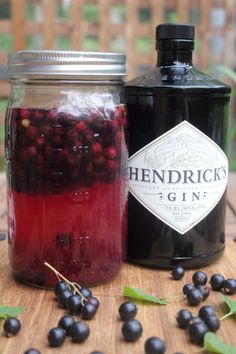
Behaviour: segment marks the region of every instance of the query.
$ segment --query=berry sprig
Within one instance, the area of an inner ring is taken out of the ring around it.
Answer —
[[[71,282],[58,271],[52,266],[47,262],[44,262],[45,267],[46,266],[54,272],[60,282],[62,280],[68,284],[69,288],[69,290],[73,291],[74,295],[77,294],[81,296],[84,305],[86,303],[87,299],[80,290],[82,288],[78,283],[72,282]]]

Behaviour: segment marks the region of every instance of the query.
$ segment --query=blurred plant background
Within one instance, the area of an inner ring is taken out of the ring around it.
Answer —
[[[155,28],[158,23],[165,22],[175,22],[190,23],[196,25],[196,41],[194,59],[196,66],[208,71],[234,87],[236,83],[236,75],[234,71],[236,67],[236,0],[82,0],[0,0],[0,170],[4,168],[3,157],[4,123],[4,113],[6,109],[9,92],[9,85],[7,81],[7,53],[14,50],[33,49],[48,49],[125,52],[127,56],[128,80],[148,70],[155,65],[156,58],[155,45]],[[236,172],[236,110],[235,89],[233,89],[232,101],[230,139],[230,169]]]

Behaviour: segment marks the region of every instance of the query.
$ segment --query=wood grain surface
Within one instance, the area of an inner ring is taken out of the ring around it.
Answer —
[[[118,312],[119,305],[125,300],[122,294],[124,285],[128,285],[141,288],[145,291],[158,296],[170,297],[180,294],[183,286],[186,282],[190,282],[194,270],[186,271],[185,277],[180,281],[173,281],[168,272],[144,268],[128,264],[124,264],[118,277],[109,283],[92,288],[93,293],[100,301],[100,307],[94,319],[87,322],[91,330],[89,338],[82,344],[74,344],[67,338],[62,347],[53,349],[49,347],[47,341],[47,333],[52,327],[56,326],[58,321],[65,311],[58,308],[52,291],[35,288],[19,283],[13,278],[7,257],[7,240],[0,242],[0,304],[16,306],[25,305],[25,312],[19,316],[23,327],[17,336],[8,339],[0,332],[0,353],[9,354],[23,354],[26,349],[34,347],[40,350],[42,354],[58,353],[69,354],[89,354],[97,349],[105,354],[143,354],[145,340],[151,336],[158,336],[166,341],[166,354],[172,354],[176,352],[182,352],[186,354],[192,354],[200,349],[189,342],[186,332],[177,327],[175,317],[177,312],[182,308],[188,308],[185,300],[170,300],[169,304],[165,306],[138,304],[138,312],[137,317],[143,325],[143,335],[136,343],[127,343],[122,339],[121,332],[122,323],[119,319]],[[210,276],[217,271],[227,277],[236,277],[236,243],[232,240],[236,233],[236,176],[231,174],[228,195],[229,205],[227,209],[227,223],[226,227],[227,239],[226,252],[220,260],[212,266],[203,269]],[[224,319],[218,332],[219,337],[230,344],[236,346],[236,318]],[[5,180],[4,175],[0,173],[0,232],[6,233],[6,223]],[[210,304],[216,306],[219,317],[227,310],[218,293],[212,291],[210,297],[202,304],[191,309],[196,315],[198,310],[202,305]],[[236,300],[236,295],[232,295],[232,299]]]

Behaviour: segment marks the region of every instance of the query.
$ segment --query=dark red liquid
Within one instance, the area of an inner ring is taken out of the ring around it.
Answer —
[[[101,109],[92,112],[87,110],[76,117],[56,110],[18,109],[9,109],[8,114],[6,148],[8,183],[8,212],[10,261],[15,274],[24,281],[43,286],[53,286],[56,280],[52,272],[44,266],[44,262],[48,262],[60,272],[71,280],[88,285],[110,280],[119,271],[125,253],[126,213],[126,180],[125,175],[127,164],[126,129],[126,113],[123,105],[106,109]]]

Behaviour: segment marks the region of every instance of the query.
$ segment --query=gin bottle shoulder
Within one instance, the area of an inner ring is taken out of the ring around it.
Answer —
[[[125,85],[128,91],[132,91],[132,87],[136,89],[141,89],[148,90],[146,89],[157,90],[161,89],[162,91],[168,89],[169,95],[173,89],[173,91],[180,90],[184,93],[188,94],[192,92],[203,93],[222,93],[229,94],[231,90],[229,86],[218,80],[195,68],[194,66],[186,65],[180,63],[175,65],[168,66],[156,67],[143,75],[129,81]]]

